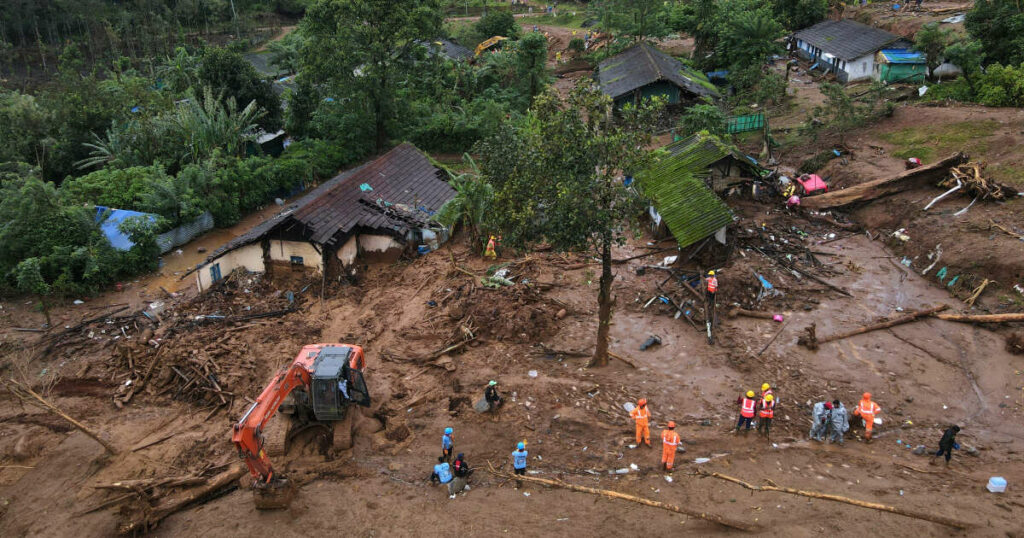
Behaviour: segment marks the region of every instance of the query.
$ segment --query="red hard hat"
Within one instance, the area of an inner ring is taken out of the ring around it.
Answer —
[[[638,401],[638,406],[643,406],[647,404],[647,402],[646,398],[640,398]]]
[[[669,429],[673,429],[676,427],[676,423],[675,422],[670,420],[667,425],[667,426]]]
[[[868,392],[864,392],[866,393],[863,393],[863,398],[867,400],[870,400],[872,395]]]

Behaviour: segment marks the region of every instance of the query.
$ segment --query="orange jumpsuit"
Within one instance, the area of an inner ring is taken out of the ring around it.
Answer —
[[[873,428],[875,415],[881,411],[880,407],[873,401],[862,399],[857,407],[854,411],[854,415],[859,416],[865,421],[866,437],[870,439]]]
[[[495,244],[495,239],[492,235],[489,239],[485,249],[484,258],[496,259]]]
[[[663,450],[661,460],[667,470],[671,470],[673,465],[676,450],[680,442],[680,437],[674,430],[666,429],[662,431]]]
[[[646,405],[643,407],[635,407],[630,413],[631,418],[635,419],[636,425],[636,442],[638,446],[641,442],[641,440],[649,446],[651,445],[650,440],[649,423],[650,413],[649,409]]]

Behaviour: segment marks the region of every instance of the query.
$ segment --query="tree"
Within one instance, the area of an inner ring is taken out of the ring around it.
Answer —
[[[712,104],[697,104],[688,108],[679,119],[679,126],[683,133],[688,135],[704,131],[717,136],[727,136],[727,118],[724,112],[718,107]]]
[[[687,33],[694,37],[694,50],[692,56],[693,60],[700,66],[707,66],[712,64],[708,61],[708,56],[716,49],[719,32],[717,24],[719,8],[715,0],[695,0],[691,2],[683,2],[677,3],[673,6],[669,16],[670,26],[675,30]]]
[[[635,41],[643,41],[649,38],[660,38],[669,34],[667,3],[662,0],[596,0],[590,4],[590,10],[595,16],[603,28],[614,33],[633,37]]]
[[[215,96],[211,88],[206,87],[201,100],[196,94],[191,93],[187,103],[178,107],[173,115],[166,119],[169,123],[169,129],[184,147],[183,161],[195,163],[212,155],[215,150],[222,150],[229,155],[240,156],[245,153],[247,143],[256,141],[258,122],[265,112],[258,108],[255,100],[249,102],[242,110],[238,110],[234,96],[225,100],[220,96]]]
[[[480,19],[475,23],[474,28],[481,39],[487,39],[494,36],[502,36],[514,39],[518,38],[521,30],[511,11],[507,11],[491,10],[480,17]]]
[[[547,84],[548,74],[546,65],[547,51],[547,41],[543,34],[532,32],[518,40],[515,51],[519,79],[525,87],[525,92],[531,101]]]
[[[451,229],[460,224],[467,229],[472,243],[480,245],[485,234],[483,230],[485,219],[490,209],[494,196],[494,189],[492,185],[482,179],[479,167],[469,154],[465,154],[463,160],[471,166],[471,171],[456,175],[449,172],[451,185],[456,191],[455,197],[446,202],[433,217],[435,221]]]
[[[829,0],[773,0],[773,10],[779,20],[784,23],[787,28],[794,30],[805,28],[821,21],[828,15],[829,5]]]
[[[483,158],[482,172],[487,181],[494,185],[495,196],[487,225],[502,233],[505,242],[513,248],[544,240],[560,251],[581,250],[597,254],[602,264],[598,300],[599,309],[597,339],[591,366],[606,365],[608,360],[608,339],[612,308],[612,247],[623,242],[629,229],[642,213],[643,203],[635,193],[624,185],[621,174],[644,169],[650,161],[649,143],[661,102],[656,100],[647,102],[640,108],[627,107],[618,114],[613,113],[611,99],[585,81],[575,88],[564,103],[553,89],[539,95],[527,116],[518,121],[506,123],[495,136],[481,142],[476,148]]]
[[[255,67],[239,54],[223,48],[211,47],[204,53],[198,72],[199,83],[204,87],[212,88],[214,94],[232,97],[239,107],[246,108],[252,101],[263,113],[258,123],[264,130],[272,132],[280,128],[282,121],[282,113],[280,101],[269,80],[256,71]]]
[[[302,49],[303,75],[309,75],[313,84],[326,84],[336,99],[347,98],[353,107],[362,106],[371,119],[375,134],[375,145],[378,152],[386,148],[394,131],[398,108],[397,89],[410,82],[409,73],[414,69],[415,59],[411,53],[418,40],[441,34],[442,14],[439,0],[318,0],[308,11],[301,24],[308,41]]]
[[[1018,0],[977,0],[966,16],[965,27],[972,38],[980,42],[980,54],[983,64],[998,63],[1005,65],[1024,63],[1024,5]],[[955,64],[963,68],[960,64],[954,61]]]
[[[961,69],[963,77],[967,83],[973,96],[977,89],[975,83],[978,76],[981,71],[981,63],[983,47],[982,42],[975,40],[967,40],[955,43],[946,48],[945,53],[946,58]]]
[[[272,41],[267,47],[271,55],[270,63],[280,70],[290,74],[297,73],[300,66],[300,51],[304,41],[301,32],[297,31],[291,31],[281,39],[276,41]]]
[[[15,276],[18,288],[21,292],[35,295],[39,298],[42,310],[45,316],[48,328],[52,326],[47,297],[53,291],[43,278],[41,272],[41,264],[39,258],[32,257],[21,261],[17,266],[15,270]]]
[[[731,70],[753,66],[760,67],[774,54],[782,53],[783,49],[778,42],[785,34],[785,28],[775,19],[767,8],[760,9],[740,12],[728,18],[717,41],[716,56],[719,65],[729,65]]]
[[[941,29],[938,23],[933,23],[924,24],[915,35],[914,40],[914,49],[926,56],[926,63],[929,79],[933,79],[935,69],[942,64],[943,59],[942,55],[952,38],[953,30]]]

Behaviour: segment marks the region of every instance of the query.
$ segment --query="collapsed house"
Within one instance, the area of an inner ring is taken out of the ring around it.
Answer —
[[[732,212],[708,185],[728,185],[736,178],[745,177],[744,182],[758,176],[760,169],[747,158],[712,135],[698,134],[662,148],[667,154],[646,170],[637,175],[636,181],[640,191],[653,202],[649,211],[655,231],[666,228],[677,240],[680,248],[684,248],[710,236],[715,236],[717,241],[724,244],[726,228],[733,220]]]
[[[446,232],[429,222],[430,216],[455,195],[455,191],[447,182],[447,173],[436,166],[412,144],[404,143],[374,160],[342,173],[321,185],[277,215],[258,224],[247,232],[214,251],[196,270],[199,291],[205,290],[235,269],[242,268],[250,272],[303,271],[322,272],[326,278],[336,278],[352,273],[358,260],[365,263],[394,261],[403,254],[416,249],[433,249],[446,239]]]
[[[696,101],[704,97],[717,98],[721,96],[713,84],[701,73],[687,67],[681,62],[647,43],[640,43],[600,63],[598,67],[597,78],[601,90],[613,99],[617,108],[627,104],[638,105],[642,100],[657,96],[662,97],[671,105],[685,104]]]
[[[907,52],[914,45],[907,40],[884,30],[865,25],[849,19],[843,19],[838,21],[828,20],[799,31],[791,37],[798,53],[804,58],[813,62],[812,68],[834,73],[839,82],[846,83],[870,78],[875,75],[875,55],[884,48],[893,52]]]

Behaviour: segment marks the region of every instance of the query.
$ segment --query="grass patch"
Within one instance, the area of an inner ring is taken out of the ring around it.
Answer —
[[[999,122],[991,120],[976,122],[961,122],[942,125],[928,125],[917,127],[910,127],[878,135],[880,138],[896,146],[891,155],[900,158],[918,157],[925,163],[933,161],[936,156],[943,156],[958,151],[963,151],[976,158],[988,150],[988,140],[1000,126]]]
[[[518,19],[524,23],[577,29],[581,29],[583,24],[587,19],[586,10],[582,9],[575,11],[575,15],[565,7],[560,5],[558,9],[558,15],[554,16],[547,14],[526,17]]]
[[[1003,164],[997,164],[986,167],[986,173],[992,178],[1003,183],[1020,188],[1024,188],[1024,166]]]

